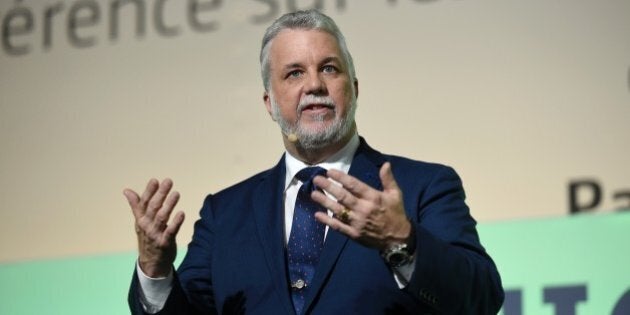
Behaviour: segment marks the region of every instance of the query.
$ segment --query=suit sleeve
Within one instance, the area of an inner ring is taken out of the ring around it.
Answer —
[[[178,270],[174,272],[173,287],[163,309],[155,315],[186,315],[217,314],[212,293],[211,267],[212,255],[212,242],[213,236],[212,227],[211,194],[205,199],[200,218],[195,224],[194,234],[186,255]],[[129,307],[132,315],[146,315],[140,301],[140,286],[137,273],[134,271],[133,277],[128,296]]]
[[[414,272],[405,290],[425,304],[442,314],[495,314],[499,311],[504,297],[500,277],[494,263],[480,243],[476,229],[476,222],[471,216],[465,201],[465,195],[460,178],[452,168],[441,166],[419,196],[411,196],[405,203],[416,205],[414,211],[410,215],[415,228],[416,242],[416,260]]]

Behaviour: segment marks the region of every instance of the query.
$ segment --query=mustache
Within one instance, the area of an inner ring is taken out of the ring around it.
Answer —
[[[308,106],[316,104],[318,105],[322,105],[330,108],[334,108],[335,104],[331,97],[327,96],[306,95],[302,98],[301,98],[297,108],[298,112],[300,112],[306,108]]]

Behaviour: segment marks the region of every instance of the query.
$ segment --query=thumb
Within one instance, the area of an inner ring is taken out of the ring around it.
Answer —
[[[123,193],[127,200],[130,206],[135,217],[138,218],[142,215],[141,211],[138,206],[138,205],[140,198],[137,193],[130,189],[125,189],[124,188]]]
[[[379,174],[384,190],[399,190],[399,188],[396,182],[391,169],[391,163],[389,162],[385,162],[387,163],[384,163],[379,172]]]

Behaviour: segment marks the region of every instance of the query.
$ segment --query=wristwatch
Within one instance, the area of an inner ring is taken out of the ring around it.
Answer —
[[[388,265],[392,267],[397,268],[407,264],[412,261],[412,257],[415,249],[415,232],[413,224],[411,224],[411,229],[410,234],[406,242],[394,244],[382,251],[381,255]]]
[[[412,257],[410,252],[406,243],[401,243],[399,244],[395,244],[391,246],[382,252],[381,255],[389,266],[396,268],[400,267],[410,262]]]

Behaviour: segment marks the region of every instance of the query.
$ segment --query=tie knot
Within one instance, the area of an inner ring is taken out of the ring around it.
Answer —
[[[304,183],[300,189],[300,192],[310,194],[310,192],[317,188],[313,185],[312,180],[315,176],[320,175],[325,175],[327,171],[323,168],[319,167],[308,167],[299,171],[295,176],[298,179]]]
[[[295,176],[298,179],[304,183],[312,181],[313,178],[317,175],[324,175],[326,174],[326,170],[324,168],[320,167],[308,167],[299,171]]]

